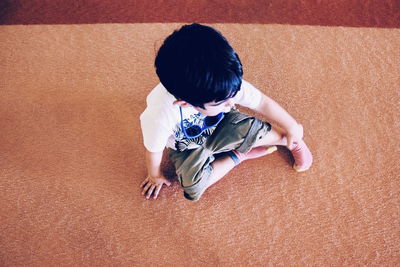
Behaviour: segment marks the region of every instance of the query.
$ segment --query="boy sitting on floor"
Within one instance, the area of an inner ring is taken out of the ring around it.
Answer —
[[[238,56],[225,38],[213,28],[197,24],[184,26],[167,37],[157,54],[155,62],[156,71],[161,83],[156,86],[147,97],[147,107],[140,117],[146,153],[146,163],[148,175],[141,185],[143,194],[148,199],[153,196],[156,200],[163,185],[171,184],[162,174],[160,168],[164,149],[168,147],[168,154],[174,164],[179,181],[184,190],[184,197],[194,201],[199,200],[205,190],[220,179],[237,165],[247,159],[260,157],[275,151],[277,145],[285,146],[291,151],[295,161],[293,168],[297,171],[305,171],[312,166],[312,154],[303,140],[303,127],[279,105],[242,78],[243,74],[242,65]],[[235,104],[247,107],[263,115],[269,120],[278,124],[285,132],[274,128],[268,123],[240,112],[235,108]]]

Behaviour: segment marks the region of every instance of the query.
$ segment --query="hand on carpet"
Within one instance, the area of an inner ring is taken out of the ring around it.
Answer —
[[[142,183],[140,187],[143,188],[142,193],[143,196],[146,195],[146,199],[148,199],[153,196],[154,199],[158,199],[157,198],[163,185],[164,184],[165,184],[170,187],[171,183],[162,175],[161,175],[157,177],[151,177],[150,175],[146,177],[146,178]]]

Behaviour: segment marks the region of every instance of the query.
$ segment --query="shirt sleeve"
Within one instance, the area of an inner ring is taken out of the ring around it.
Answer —
[[[241,90],[238,93],[235,97],[235,102],[240,105],[251,109],[254,109],[258,107],[260,103],[262,98],[262,94],[261,91],[248,82],[244,80],[242,80]]]
[[[154,112],[148,108],[141,114],[140,118],[141,128],[143,137],[144,145],[147,150],[151,152],[158,152],[163,151],[167,144],[169,137],[172,135],[173,131],[167,126],[165,122],[165,118],[161,118],[162,114],[159,112]]]

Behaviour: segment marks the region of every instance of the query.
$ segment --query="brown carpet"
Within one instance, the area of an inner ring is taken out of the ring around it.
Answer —
[[[284,150],[263,158],[245,162],[206,192],[200,202],[195,203],[185,200],[177,183],[163,190],[159,199],[147,201],[141,196],[139,186],[146,174],[138,115],[144,110],[146,95],[157,82],[153,67],[154,55],[162,40],[182,23],[139,23],[135,24],[50,25],[11,25],[0,28],[0,266],[247,266],[396,266],[400,264],[399,102],[400,30],[396,28],[331,27],[264,24],[210,24],[224,33],[241,57],[244,66],[245,78],[282,104],[306,128],[305,139],[315,155],[315,165],[307,172],[299,174],[290,168],[291,159]]]

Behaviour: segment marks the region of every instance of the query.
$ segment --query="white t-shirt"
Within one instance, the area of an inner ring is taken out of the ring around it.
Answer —
[[[181,130],[181,119],[179,106],[172,103],[177,99],[173,95],[169,93],[160,82],[148,95],[146,100],[147,106],[143,113],[140,115],[141,126],[145,148],[151,152],[161,152],[166,146],[176,150],[176,142],[185,139]],[[262,96],[260,91],[247,81],[243,80],[242,82],[241,89],[234,98],[234,103],[253,109],[257,108],[260,103]],[[205,117],[192,107],[188,107],[186,108],[182,108],[183,118],[185,122],[190,124],[197,123]]]

